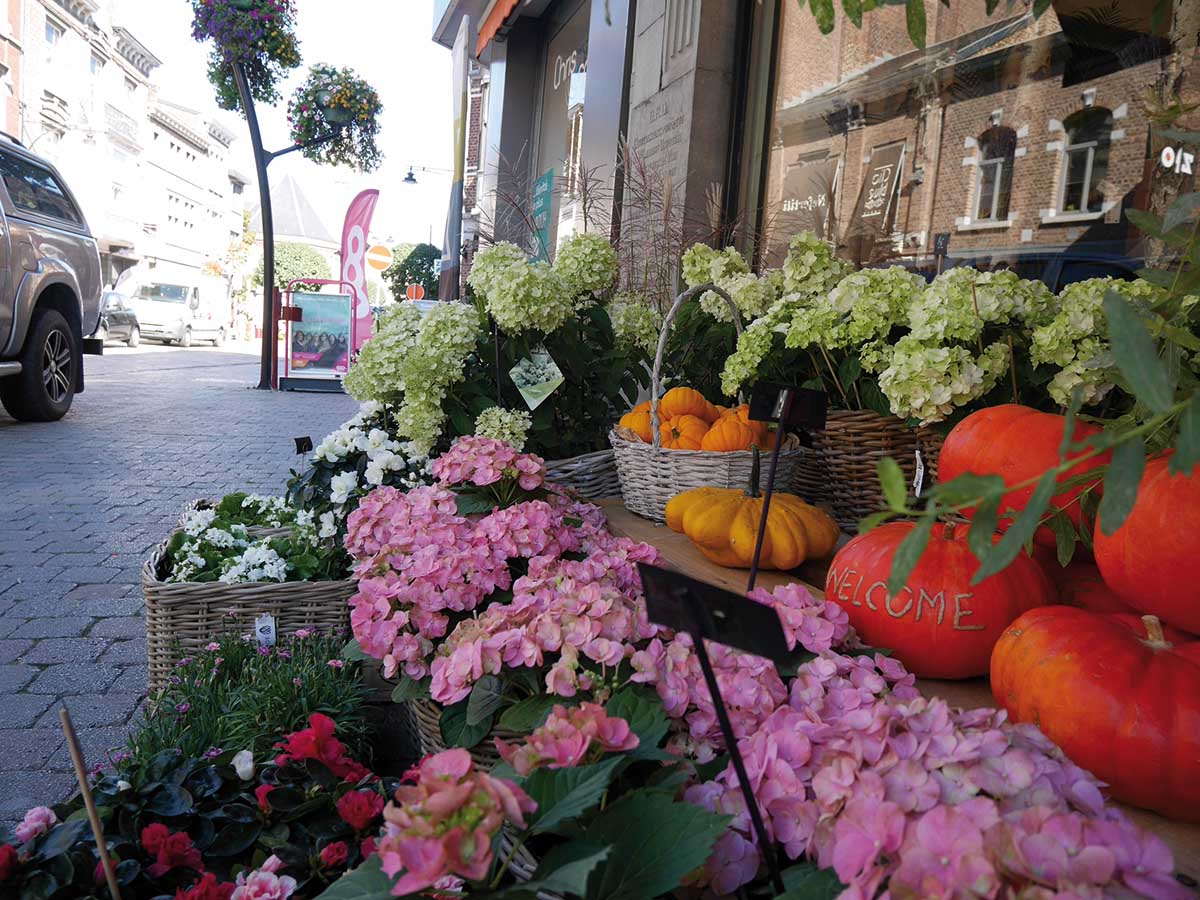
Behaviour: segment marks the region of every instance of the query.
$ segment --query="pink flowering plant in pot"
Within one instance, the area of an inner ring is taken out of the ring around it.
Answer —
[[[300,65],[299,41],[296,36],[296,6],[294,0],[192,0],[193,16],[192,37],[199,42],[211,41],[213,45],[209,60],[208,76],[216,90],[218,103],[224,110],[240,109],[240,101],[233,74],[233,64],[243,64],[252,97],[260,103],[274,104],[280,99],[277,84],[293,69]]]
[[[311,66],[308,78],[296,91],[289,104],[287,112],[293,143],[304,148],[301,153],[314,162],[350,166],[363,171],[373,171],[379,167],[383,156],[377,142],[383,106],[378,93],[371,85],[348,68],[338,68],[327,65]]]

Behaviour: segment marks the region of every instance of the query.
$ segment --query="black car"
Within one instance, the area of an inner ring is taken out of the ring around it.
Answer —
[[[94,337],[103,341],[117,340],[126,342],[129,347],[137,347],[140,342],[140,329],[137,317],[125,295],[114,291],[107,291],[104,296],[100,320]]]

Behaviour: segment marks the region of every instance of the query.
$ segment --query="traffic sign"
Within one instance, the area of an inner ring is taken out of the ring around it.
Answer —
[[[408,300],[415,301],[424,300],[426,295],[426,291],[423,285],[419,284],[409,284],[406,289],[406,296]]]
[[[385,245],[377,245],[370,248],[366,255],[366,260],[369,266],[374,269],[381,272],[391,267],[394,261],[393,251]]]

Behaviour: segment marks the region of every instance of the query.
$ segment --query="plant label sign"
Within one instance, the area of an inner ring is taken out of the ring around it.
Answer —
[[[761,382],[755,385],[750,402],[750,418],[755,421],[779,423],[786,430],[824,430],[827,417],[827,396],[824,392],[775,383]]]
[[[536,410],[565,380],[561,370],[548,352],[541,350],[531,352],[530,356],[518,362],[508,373],[531,411]]]
[[[265,614],[258,616],[255,620],[254,632],[256,640],[260,647],[271,647],[275,646],[277,638],[276,623],[275,617],[270,614]]]

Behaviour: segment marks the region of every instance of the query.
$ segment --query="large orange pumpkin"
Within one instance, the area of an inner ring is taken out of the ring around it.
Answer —
[[[717,410],[700,392],[688,387],[676,387],[666,392],[659,402],[658,412],[661,419],[665,420],[685,415],[691,415],[701,419],[710,424],[715,421],[718,415]]]
[[[717,419],[705,435],[700,448],[707,451],[744,451],[755,445],[761,445],[757,430],[743,422],[737,416],[727,415]]]
[[[1200,478],[1195,475],[1171,475],[1168,470],[1169,455],[1147,461],[1133,509],[1124,523],[1110,537],[1104,534],[1102,521],[1098,521],[1094,534],[1094,550],[1097,564],[1106,583],[1133,607],[1194,634],[1200,634]]]
[[[901,592],[890,598],[886,587],[896,549],[915,526],[910,522],[885,524],[851,540],[834,558],[827,577],[826,595],[841,604],[861,638],[870,645],[889,649],[911,671],[920,677],[958,679],[987,674],[992,648],[1006,627],[1025,610],[1055,602],[1054,589],[1037,563],[1022,553],[1009,567],[974,586],[969,583],[980,565],[966,543],[966,526],[936,526],[927,547]]]
[[[650,443],[652,438],[651,414],[648,410],[635,409],[621,417],[619,424],[633,431],[646,443]]]
[[[946,438],[938,459],[938,477],[943,483],[968,472],[982,475],[999,474],[1007,485],[1013,485],[1038,476],[1059,464],[1059,450],[1066,423],[1065,417],[1013,404],[1006,404],[977,411],[966,417],[954,427]],[[1074,502],[1087,485],[1080,484],[1056,494],[1051,505],[1064,510],[1078,526],[1080,518],[1079,504]],[[1034,490],[1033,485],[1006,493],[1000,511],[1024,509]],[[1111,454],[1106,453],[1081,463],[1059,477],[1060,483],[1106,464]],[[1077,421],[1073,436],[1075,442],[1100,432],[1101,428]],[[1036,534],[1037,543],[1053,547],[1055,540],[1050,528],[1041,527]],[[1068,458],[1079,456],[1083,451],[1073,451]]]
[[[1187,821],[1200,822],[1200,643],[1173,629],[1163,629],[1155,617],[1097,613],[1063,606],[1052,606],[1030,611],[1012,623],[996,645],[991,664],[992,693],[1014,720],[1034,723],[1076,763],[1109,784],[1114,798]]]
[[[705,421],[695,416],[689,415],[681,415],[663,422],[660,426],[661,446],[668,449],[699,450],[709,427]]]

